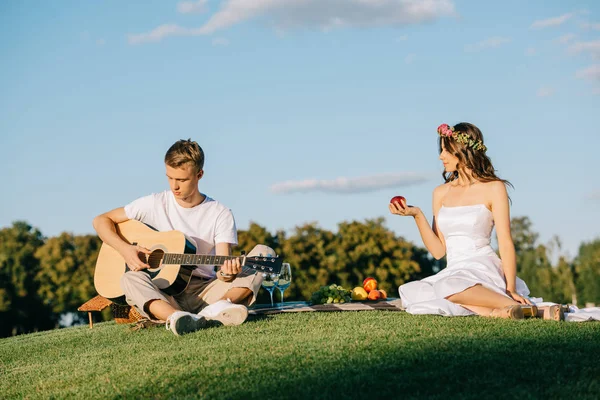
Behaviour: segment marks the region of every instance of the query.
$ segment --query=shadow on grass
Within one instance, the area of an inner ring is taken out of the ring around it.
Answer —
[[[287,354],[273,355],[266,361],[238,368],[234,365],[223,371],[214,371],[217,383],[220,375],[224,382],[236,382],[226,386],[215,384],[215,379],[204,379],[193,371],[178,375],[175,391],[162,392],[166,397],[248,399],[290,399],[457,398],[600,398],[600,339],[592,337],[584,343],[575,341],[559,331],[536,338],[494,337],[487,338],[463,336],[454,340],[437,341],[435,337],[413,337],[402,343],[390,341],[387,345],[380,342],[371,348],[369,343],[350,343],[342,353],[333,351],[331,357],[316,354],[313,358],[310,348],[296,348]],[[136,397],[140,392],[122,393],[123,397]],[[314,348],[327,353],[327,344]],[[270,318],[267,316],[256,316],[252,320]]]

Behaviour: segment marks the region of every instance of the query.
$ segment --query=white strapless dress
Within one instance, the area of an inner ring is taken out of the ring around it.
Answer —
[[[422,280],[406,283],[398,288],[404,309],[411,314],[435,314],[447,316],[462,316],[473,315],[473,312],[445,299],[454,294],[459,293],[475,285],[480,285],[508,297],[505,291],[506,283],[501,260],[491,246],[491,235],[494,224],[492,213],[483,203],[469,206],[449,207],[442,206],[438,213],[437,224],[439,230],[444,236],[446,244],[447,267],[438,273]],[[600,308],[586,309],[589,315],[580,314],[581,319],[572,314],[567,320],[579,320],[600,319]],[[521,296],[529,297],[530,291],[524,281],[517,277],[516,282],[516,290]],[[541,303],[542,299],[529,298],[535,303],[546,305],[555,303]],[[580,311],[573,306],[572,311]]]

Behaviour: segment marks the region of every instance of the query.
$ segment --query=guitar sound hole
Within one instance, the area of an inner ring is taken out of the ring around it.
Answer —
[[[150,269],[154,269],[159,268],[164,255],[164,251],[159,249],[157,249],[152,252],[148,257],[148,263],[150,267]]]

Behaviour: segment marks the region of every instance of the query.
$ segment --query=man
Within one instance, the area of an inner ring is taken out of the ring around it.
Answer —
[[[217,274],[212,266],[199,266],[194,270],[188,287],[181,293],[172,297],[158,289],[144,269],[150,266],[140,259],[139,253],[151,254],[148,249],[125,242],[116,232],[115,224],[134,219],[151,226],[159,231],[179,230],[196,243],[197,254],[231,255],[231,246],[237,244],[237,233],[234,218],[230,210],[218,202],[199,191],[198,184],[204,173],[204,152],[196,142],[189,140],[180,140],[171,146],[165,156],[165,164],[170,190],[139,198],[124,207],[117,208],[96,217],[92,223],[102,241],[119,252],[131,270],[123,275],[120,282],[128,303],[136,307],[141,314],[151,319],[165,321],[167,326],[176,336],[192,332],[207,326],[207,321],[215,320],[225,325],[238,325],[244,322],[248,314],[246,306],[254,302],[261,285],[262,276],[249,268],[243,270],[238,259],[226,261]],[[274,255],[273,249],[259,244],[251,253],[258,253]]]

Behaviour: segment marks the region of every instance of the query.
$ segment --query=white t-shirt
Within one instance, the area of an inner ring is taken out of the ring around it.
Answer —
[[[177,230],[185,234],[196,247],[196,254],[215,254],[215,244],[220,243],[229,243],[237,246],[237,232],[234,218],[231,210],[215,200],[207,196],[201,204],[191,208],[181,207],[176,201],[172,192],[168,190],[163,192],[153,194],[139,198],[124,207],[127,217],[144,223],[159,231]],[[192,274],[212,279],[215,275],[214,266],[198,266]]]

